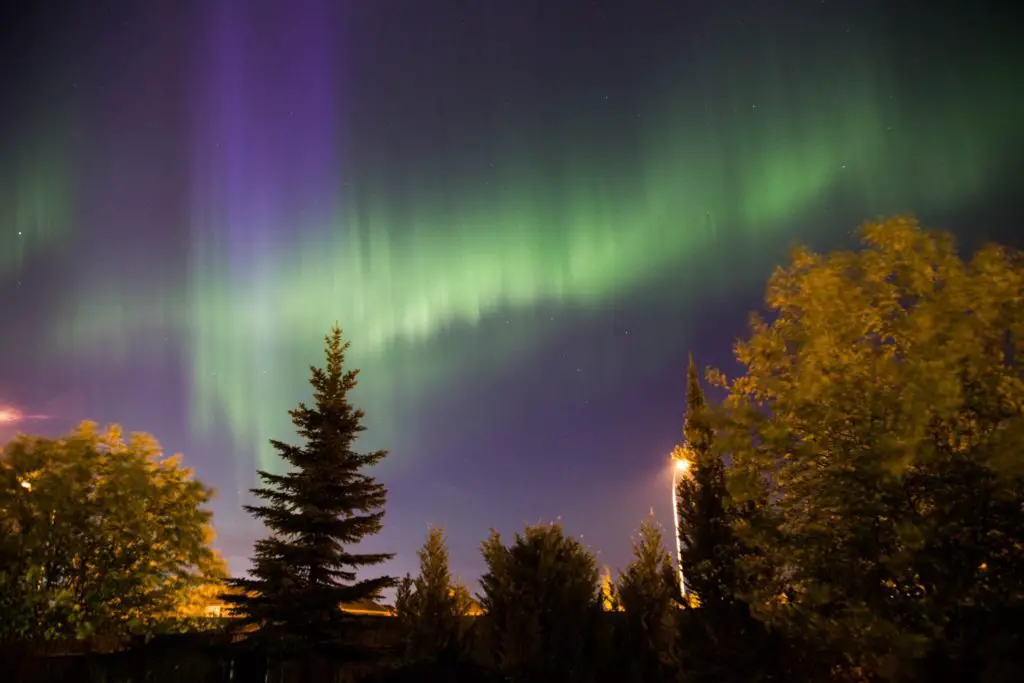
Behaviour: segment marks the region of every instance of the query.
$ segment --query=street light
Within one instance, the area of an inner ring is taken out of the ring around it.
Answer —
[[[680,525],[678,501],[678,484],[681,477],[688,474],[692,462],[687,458],[685,449],[677,445],[671,456],[674,463],[672,482],[672,509],[674,522],[677,557],[677,565],[679,586],[682,595],[686,597],[686,588],[683,571],[682,550],[680,536]]]

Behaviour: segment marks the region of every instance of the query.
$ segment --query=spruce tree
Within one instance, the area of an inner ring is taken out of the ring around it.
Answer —
[[[484,613],[477,627],[483,651],[497,676],[507,681],[556,681],[568,683],[591,680],[594,672],[600,669],[602,613],[599,569],[594,556],[575,538],[566,536],[558,523],[527,527],[507,546],[493,529],[481,550],[488,569],[480,579],[482,591],[479,600]]]
[[[420,572],[416,578],[406,577],[400,585],[395,604],[396,615],[403,627],[407,641],[407,655],[413,661],[444,657],[450,658],[458,653],[464,618],[470,607],[468,590],[453,579],[449,567],[449,555],[443,528],[430,528],[425,544],[418,552]]]
[[[725,481],[725,468],[721,457],[713,447],[713,430],[709,413],[692,355],[689,362],[684,430],[685,450],[690,466],[686,476],[681,477],[677,485],[677,498],[683,574],[687,588],[706,609],[717,609],[731,602],[736,586],[736,541],[730,524]]]
[[[620,642],[625,646],[621,652],[625,657],[623,672],[628,672],[630,680],[657,681],[674,679],[678,660],[679,631],[677,621],[678,592],[677,577],[670,555],[664,548],[661,529],[654,520],[652,515],[641,525],[639,537],[633,541],[633,561],[620,576],[614,591],[617,605],[624,613],[619,622],[623,629]]]
[[[687,610],[682,619],[683,639],[682,665],[690,681],[720,683],[732,681],[799,680],[783,664],[788,658],[789,644],[769,632],[751,615],[749,607],[741,595],[741,563],[750,560],[748,550],[735,533],[734,524],[747,519],[753,508],[734,506],[726,487],[726,469],[719,447],[713,443],[715,433],[711,409],[706,403],[695,365],[691,356],[688,369],[687,410],[684,424],[685,450],[691,467],[678,484],[677,498],[684,579],[697,609]]]
[[[255,544],[251,578],[235,579],[230,582],[241,594],[224,596],[246,621],[257,624],[265,634],[275,636],[278,643],[305,648],[339,644],[347,622],[340,605],[377,597],[381,590],[394,584],[392,577],[359,578],[358,570],[385,562],[392,554],[359,554],[350,549],[363,538],[381,531],[387,489],[364,471],[386,457],[386,450],[362,454],[354,450],[357,437],[363,430],[363,412],[349,402],[349,394],[357,384],[358,370],[345,370],[344,362],[349,343],[342,340],[342,331],[336,324],[325,338],[326,366],[311,368],[314,407],[301,403],[289,413],[303,444],[298,446],[274,440],[272,446],[290,467],[286,475],[259,471],[263,486],[252,491],[264,504],[244,507],[248,512],[265,524],[271,534]]]

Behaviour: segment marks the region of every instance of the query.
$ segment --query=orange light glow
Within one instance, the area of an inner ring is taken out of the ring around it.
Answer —
[[[0,424],[14,424],[20,422],[23,418],[22,412],[10,406],[0,406]]]

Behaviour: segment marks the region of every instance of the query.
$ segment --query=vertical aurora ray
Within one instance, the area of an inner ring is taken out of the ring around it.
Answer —
[[[19,139],[20,146],[8,157],[9,161],[0,168],[0,277],[13,270],[19,269],[34,252],[55,248],[69,234],[72,211],[71,176],[70,160],[66,143],[67,133],[54,125]]]
[[[372,420],[391,413],[396,400],[427,396],[462,380],[464,349],[488,344],[496,337],[488,322],[544,308],[591,313],[627,296],[647,295],[668,277],[699,281],[679,296],[692,297],[759,281],[771,266],[771,249],[798,237],[826,244],[866,217],[892,211],[936,212],[965,206],[994,183],[1024,142],[1024,100],[1006,55],[974,56],[924,82],[895,70],[869,33],[821,49],[817,62],[786,55],[770,39],[732,36],[700,48],[706,56],[665,67],[664,90],[635,105],[634,130],[589,130],[584,111],[563,111],[550,127],[573,131],[555,152],[532,140],[520,121],[497,106],[482,138],[491,146],[493,169],[489,176],[458,171],[473,164],[441,160],[464,150],[446,148],[425,162],[386,140],[363,141],[373,159],[355,158],[337,144],[341,121],[328,6],[326,0],[277,15],[255,14],[244,5],[212,1],[199,79],[204,96],[196,116],[190,274],[185,292],[124,293],[124,283],[84,288],[69,305],[75,354],[124,342],[132,329],[168,324],[153,312],[171,310],[192,362],[194,424],[205,429],[222,422],[244,452],[264,454],[266,437],[288,435],[286,410],[305,395],[305,365],[317,359],[317,342],[332,321],[339,320],[353,344],[353,362],[364,370],[363,401]],[[492,367],[530,350],[529,333],[480,353]],[[639,140],[632,154],[610,152],[607,136]],[[814,29],[794,23],[792,36],[774,39],[798,43]],[[444,131],[423,123],[423,134],[442,139]],[[429,376],[428,361],[444,360],[444,370]]]
[[[79,114],[76,99],[60,87],[41,85],[41,77],[63,74],[52,58],[59,45],[47,36],[31,36],[23,29],[38,17],[33,7],[25,6],[13,12],[0,11],[0,24],[13,30],[4,36],[0,60],[0,80],[3,84],[0,96],[0,245],[0,287],[10,278],[20,283],[26,266],[35,258],[67,246],[74,211],[75,143]]]
[[[218,401],[226,390],[223,382],[232,382],[250,396],[266,396],[281,391],[274,383],[279,348],[277,314],[274,308],[275,265],[280,253],[299,237],[302,225],[327,225],[338,179],[334,130],[337,123],[329,0],[256,8],[226,0],[209,1],[203,56],[196,79],[200,93],[194,150],[190,305],[194,395],[193,418],[201,428],[209,428],[225,416],[234,429],[258,431],[257,416],[237,405]],[[247,325],[244,339],[233,336],[223,313],[233,306],[210,305],[210,298],[240,303]],[[227,345],[235,349],[228,358],[217,353]]]

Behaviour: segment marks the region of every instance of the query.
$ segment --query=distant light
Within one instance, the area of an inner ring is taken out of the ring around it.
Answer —
[[[51,419],[47,416],[38,414],[27,414],[16,407],[11,405],[0,404],[0,425],[9,424],[17,424],[29,420],[42,420]]]
[[[685,459],[675,459],[675,467],[678,472],[687,472],[690,468],[691,464],[689,460]]]
[[[22,487],[29,491],[31,491],[32,485],[30,481],[26,480],[20,482]]]
[[[4,406],[0,405],[0,424],[14,424],[20,422],[23,416],[19,410],[10,406]]]

